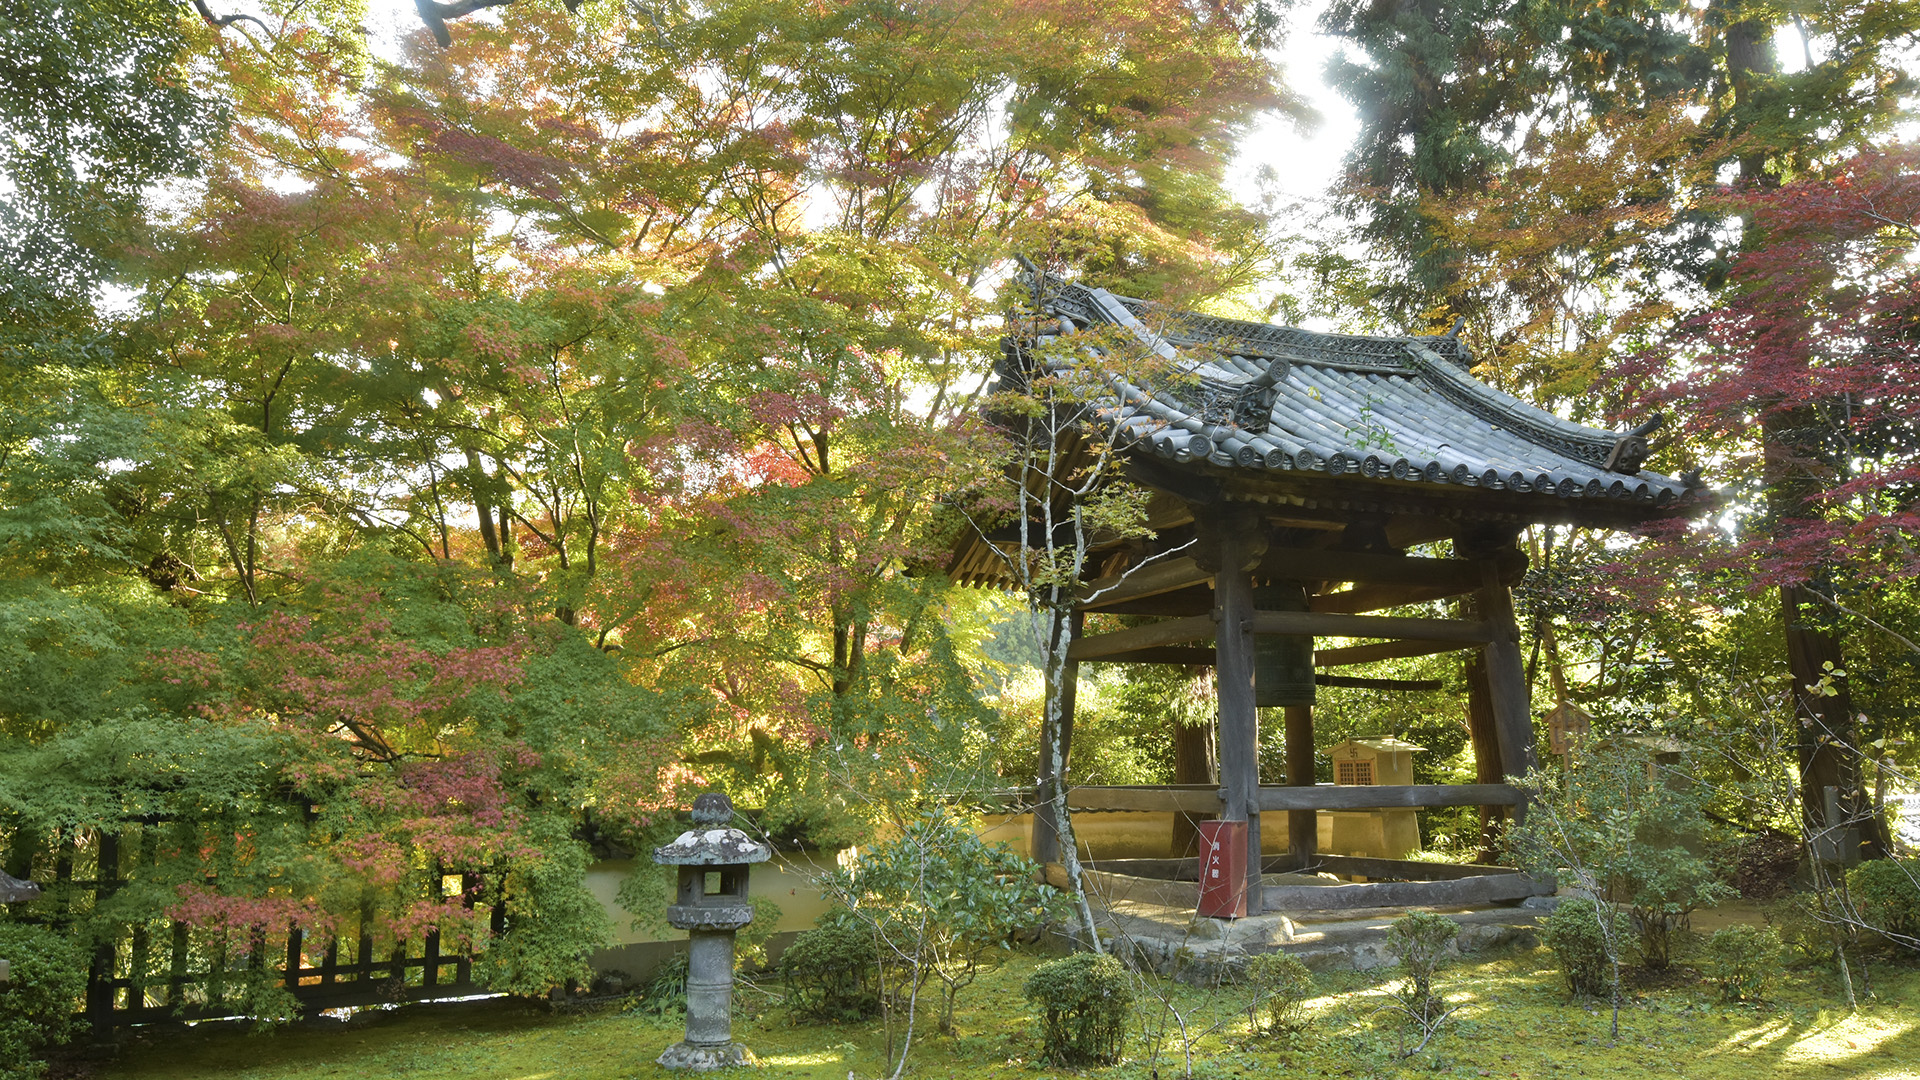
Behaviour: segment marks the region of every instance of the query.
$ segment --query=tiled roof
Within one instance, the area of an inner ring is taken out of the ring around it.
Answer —
[[[1181,312],[1046,276],[1038,289],[1041,309],[1059,318],[1058,334],[1041,334],[1038,354],[1064,366],[1070,334],[1091,328],[1122,326],[1169,362],[1147,385],[1119,384],[1120,424],[1143,452],[1171,461],[1242,470],[1304,473],[1470,487],[1565,499],[1608,499],[1666,509],[1705,491],[1696,478],[1674,478],[1638,469],[1647,451],[1645,426],[1630,432],[1609,432],[1568,421],[1486,385],[1467,373],[1471,355],[1453,335],[1396,337],[1328,334]]]

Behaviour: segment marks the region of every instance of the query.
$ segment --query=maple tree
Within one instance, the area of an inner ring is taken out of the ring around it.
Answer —
[[[1402,323],[1466,318],[1490,379],[1602,425],[1638,423],[1663,399],[1641,393],[1652,356],[1705,365],[1694,316],[1743,304],[1759,273],[1749,261],[1783,241],[1756,227],[1753,209],[1724,190],[1759,192],[1841,176],[1851,157],[1884,136],[1913,77],[1886,32],[1911,20],[1911,12],[1827,4],[1796,10],[1732,3],[1699,5],[1487,5],[1469,12],[1421,4],[1330,8],[1328,27],[1361,47],[1373,64],[1347,85],[1362,110],[1363,134],[1349,167],[1347,205],[1380,252],[1366,299]],[[1844,671],[1839,622],[1815,615],[1801,583],[1828,577],[1865,551],[1851,551],[1817,573],[1759,536],[1792,531],[1814,489],[1804,469],[1780,464],[1821,460],[1827,439],[1807,417],[1768,404],[1781,381],[1818,385],[1823,362],[1814,348],[1797,378],[1778,366],[1721,383],[1728,394],[1751,393],[1745,414],[1760,423],[1771,468],[1726,470],[1736,496],[1769,504],[1769,514],[1741,516],[1748,583],[1783,591],[1771,611],[1783,659],[1806,687],[1830,668]],[[1617,708],[1644,723],[1654,710],[1641,692],[1673,680],[1651,668],[1693,648],[1685,628],[1562,625],[1578,640],[1563,640],[1544,606],[1536,630],[1551,645],[1548,669],[1564,701],[1562,645],[1621,681]],[[1737,451],[1714,445],[1725,427],[1692,423],[1676,431],[1691,455],[1664,468],[1704,467],[1712,478]],[[1596,537],[1571,536],[1559,551],[1576,568],[1618,567],[1619,559]],[[1838,743],[1855,743],[1844,678],[1819,710]],[[1845,779],[1852,811],[1866,804],[1857,776],[1841,777],[1823,764],[1824,780],[1805,784],[1812,818],[1820,787]],[[1840,324],[1816,317],[1798,330],[1845,341]],[[1798,285],[1846,294],[1846,283],[1808,272]],[[1726,617],[1748,615],[1744,597],[1719,605]],[[1740,486],[1756,475],[1772,487],[1759,496]],[[1630,593],[1599,586],[1599,595],[1631,601]],[[1715,342],[1747,354],[1735,335]],[[1662,561],[1674,576],[1700,576]]]
[[[20,301],[7,309],[36,378],[10,381],[5,484],[0,722],[10,778],[58,773],[57,782],[0,789],[15,842],[81,843],[143,817],[179,820],[101,920],[183,920],[234,957],[260,949],[263,925],[297,925],[315,941],[357,925],[384,941],[433,933],[476,954],[475,971],[501,989],[533,993],[571,978],[607,926],[582,884],[590,845],[643,846],[697,786],[722,785],[765,807],[769,826],[826,840],[864,839],[876,801],[991,782],[998,764],[976,683],[985,607],[917,571],[940,545],[931,509],[980,462],[979,404],[1011,254],[1026,249],[1150,289],[1175,278],[1202,292],[1246,285],[1263,260],[1267,223],[1222,193],[1224,167],[1252,116],[1290,103],[1257,47],[1273,27],[1262,7],[795,3],[746,1],[645,15],[611,5],[515,4],[464,25],[449,47],[416,34],[392,63],[374,57],[342,8],[285,8],[211,27],[166,4],[129,11],[165,29],[125,72],[168,118],[139,147],[82,148],[127,169],[111,210],[62,242],[89,258],[58,313]],[[58,190],[21,187],[21,207],[58,207]],[[112,271],[111,302],[74,301]],[[114,108],[110,79],[87,107]]]
[[[1903,587],[1920,567],[1913,557],[1916,398],[1915,279],[1910,256],[1920,238],[1920,188],[1910,147],[1859,154],[1827,176],[1729,198],[1748,221],[1754,242],[1731,271],[1733,290],[1723,303],[1689,320],[1675,336],[1671,372],[1685,372],[1649,395],[1680,406],[1698,431],[1714,436],[1747,525],[1736,557],[1748,561],[1751,586],[1775,590],[1788,635],[1787,659],[1805,737],[1798,746],[1802,790],[1813,803],[1823,787],[1839,787],[1847,819],[1867,822],[1870,838],[1883,849],[1887,840],[1862,786],[1870,731],[1862,732],[1841,645],[1843,635],[1877,636],[1911,651],[1910,641],[1869,612],[1885,613],[1884,591]],[[1823,822],[1825,814],[1809,807],[1809,822]],[[1888,718],[1873,722],[1884,739]]]

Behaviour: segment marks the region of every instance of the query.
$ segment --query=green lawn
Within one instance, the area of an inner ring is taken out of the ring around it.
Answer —
[[[1251,1075],[1539,1077],[1858,1078],[1920,1077],[1920,968],[1879,965],[1872,973],[1877,996],[1852,1016],[1840,1007],[1831,973],[1791,972],[1762,1004],[1722,1005],[1706,985],[1644,991],[1623,1015],[1621,1041],[1610,1046],[1606,1009],[1568,1001],[1543,949],[1453,966],[1440,982],[1451,1000],[1468,1002],[1423,1055],[1394,1063],[1392,1029],[1374,1011],[1380,998],[1377,980],[1361,974],[1322,975],[1314,1028],[1291,1041],[1249,1038],[1237,989],[1207,993],[1181,986],[1172,999],[1197,1031],[1193,1076],[1222,1079]],[[613,1008],[566,1014],[518,1001],[496,1000],[363,1013],[351,1024],[295,1027],[263,1034],[214,1027],[136,1035],[115,1059],[90,1070],[100,1080],[309,1080],[321,1077],[428,1080],[591,1080],[667,1075],[652,1060],[680,1034],[679,1022]],[[1019,991],[1037,957],[1017,956],[963,995],[956,1037],[923,1034],[915,1044],[908,1074],[931,1078],[1060,1076],[1064,1071],[1036,1064],[1036,1029]],[[759,1054],[764,1077],[836,1080],[885,1076],[881,1025],[796,1025],[770,994],[749,988],[739,994],[735,1034]],[[1186,1073],[1180,1037],[1171,1032],[1158,1047],[1137,1030],[1122,1065],[1083,1074],[1120,1080],[1175,1080]],[[1166,1014],[1151,996],[1140,1012]]]

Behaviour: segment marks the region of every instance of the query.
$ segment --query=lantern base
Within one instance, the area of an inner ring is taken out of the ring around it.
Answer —
[[[671,1046],[655,1061],[664,1068],[697,1071],[705,1071],[759,1064],[755,1055],[741,1043],[735,1042],[716,1045],[697,1045],[682,1041]]]

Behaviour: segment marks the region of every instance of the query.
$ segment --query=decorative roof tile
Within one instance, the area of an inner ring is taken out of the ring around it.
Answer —
[[[1048,276],[1040,278],[1036,294],[1041,310],[1059,318],[1061,335],[1042,335],[1040,344],[1066,343],[1076,331],[1121,326],[1171,365],[1174,375],[1135,383],[1116,378],[1120,427],[1143,453],[1171,461],[1240,470],[1311,472],[1368,479],[1477,487],[1561,499],[1608,499],[1664,509],[1703,490],[1696,477],[1674,478],[1638,469],[1652,423],[1622,433],[1577,424],[1486,385],[1468,373],[1472,353],[1453,335],[1395,337],[1329,334],[1182,312]],[[1041,355],[1065,356],[1057,347]]]

